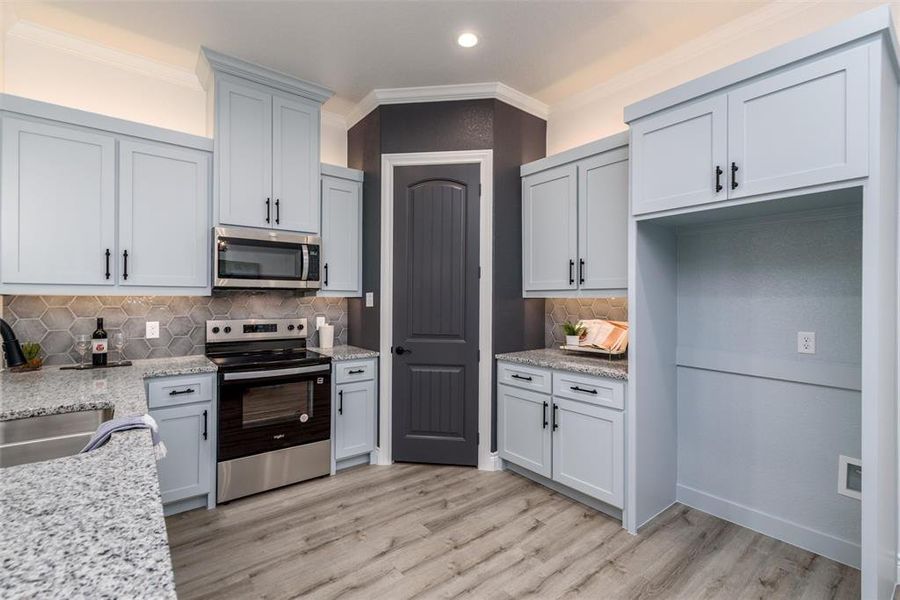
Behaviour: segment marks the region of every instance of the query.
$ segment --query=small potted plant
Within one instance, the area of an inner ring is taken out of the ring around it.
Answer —
[[[562,326],[566,341],[566,346],[578,346],[581,338],[586,329],[581,323],[576,324],[566,321]]]
[[[35,342],[26,342],[22,344],[23,354],[27,362],[23,366],[23,370],[37,370],[41,368],[43,361],[41,357],[41,352],[42,350],[40,344]]]

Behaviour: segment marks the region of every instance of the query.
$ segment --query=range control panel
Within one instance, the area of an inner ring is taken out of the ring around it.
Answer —
[[[254,319],[232,320],[210,320],[206,322],[206,343],[213,342],[249,340],[307,338],[307,320],[303,318],[295,318],[293,319]]]

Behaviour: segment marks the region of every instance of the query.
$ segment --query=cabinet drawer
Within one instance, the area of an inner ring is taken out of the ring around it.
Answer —
[[[551,394],[552,375],[549,370],[512,363],[498,362],[497,368],[498,374],[498,383],[509,385],[546,394]]]
[[[363,381],[374,379],[376,364],[376,360],[366,359],[368,360],[341,362],[334,363],[335,381],[337,385],[354,382]]]
[[[624,406],[624,383],[607,379],[556,371],[553,375],[553,396],[578,400],[621,410]]]
[[[149,408],[156,408],[211,401],[215,395],[215,374],[209,373],[183,376],[163,377],[148,379],[147,386]]]

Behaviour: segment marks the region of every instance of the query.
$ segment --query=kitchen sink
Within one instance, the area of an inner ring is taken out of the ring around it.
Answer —
[[[82,450],[98,427],[113,416],[113,409],[101,409],[32,417],[0,422],[0,468],[48,460],[76,454]]]

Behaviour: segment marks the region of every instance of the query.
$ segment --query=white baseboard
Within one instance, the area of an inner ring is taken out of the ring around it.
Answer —
[[[386,466],[391,464],[391,462],[384,460],[384,456],[379,447],[376,447],[370,454],[370,464],[375,465]]]
[[[861,552],[860,544],[825,533],[810,528],[684,485],[678,484],[677,489],[677,501],[683,504],[737,524],[774,538],[813,552],[858,569],[860,568]]]
[[[497,452],[491,452],[486,459],[481,462],[478,466],[478,470],[489,471],[498,471],[502,470],[502,465],[501,460]]]
[[[895,598],[896,596],[896,589],[897,585],[900,585],[900,553],[898,553],[897,560],[897,572],[895,580]]]

